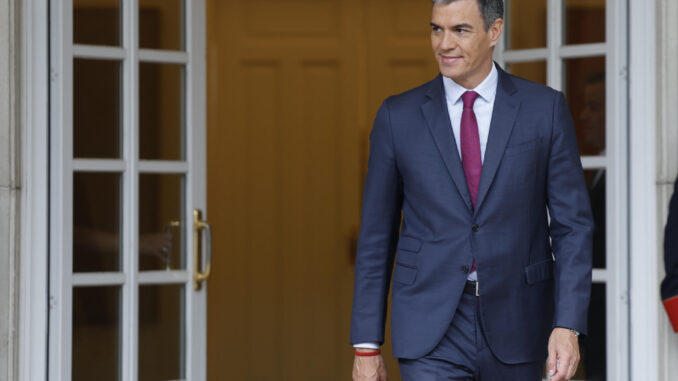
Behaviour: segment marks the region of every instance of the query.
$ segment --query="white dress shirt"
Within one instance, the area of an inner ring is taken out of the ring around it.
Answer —
[[[498,81],[498,72],[493,62],[491,71],[485,79],[477,86],[473,89],[467,89],[458,84],[448,77],[443,76],[443,82],[448,111],[458,152],[461,159],[460,134],[460,126],[463,107],[463,101],[461,97],[466,91],[476,91],[479,95],[474,102],[473,109],[478,124],[481,155],[481,159],[484,163],[484,156],[489,134],[490,125],[496,93]],[[355,344],[355,348],[379,349],[379,343],[371,342]],[[468,276],[467,280],[477,281],[477,272],[475,271]]]

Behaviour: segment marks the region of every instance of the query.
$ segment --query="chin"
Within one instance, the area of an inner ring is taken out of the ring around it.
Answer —
[[[458,76],[458,72],[456,70],[452,70],[447,68],[443,68],[441,67],[439,68],[442,75],[446,77],[453,78]]]
[[[442,75],[446,77],[450,78],[456,81],[459,79],[463,78],[464,74],[463,71],[458,68],[444,67],[439,65],[439,68]]]
[[[445,71],[441,71],[442,75],[449,78],[453,80],[457,83],[460,83],[464,78],[462,74],[457,71],[451,70],[447,70]]]

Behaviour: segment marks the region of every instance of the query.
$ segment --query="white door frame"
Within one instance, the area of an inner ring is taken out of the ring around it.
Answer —
[[[49,225],[50,209],[49,205],[50,179],[50,128],[50,91],[50,87],[61,82],[60,72],[50,67],[50,0],[22,0],[21,5],[21,84],[22,150],[21,257],[19,273],[20,280],[18,373],[20,380],[32,380],[60,379],[62,374],[60,359],[49,359],[48,324],[54,329],[59,322],[49,320],[49,309],[60,307],[53,300],[49,300],[49,281],[54,282],[54,276],[50,279],[49,266],[50,241]],[[188,202],[186,216],[190,216],[193,208],[206,209],[206,184],[199,185],[189,177],[206,178],[206,130],[205,27],[205,0],[185,0],[189,2],[186,15],[186,28],[192,38],[186,41],[186,58],[170,56],[159,51],[157,62],[166,62],[168,58],[186,62],[186,80],[187,86],[186,123],[198,127],[186,138],[187,158],[185,166],[188,170],[187,182],[195,187],[186,189]],[[196,340],[187,344],[186,355],[188,370],[186,377],[192,380],[204,380],[206,376],[206,314],[196,317],[186,315],[186,328]],[[187,303],[191,303],[199,309],[206,310],[206,286],[199,292],[187,292]],[[128,373],[122,375],[123,379],[136,379],[136,364],[125,364]],[[187,272],[192,279],[192,252],[187,248]],[[147,50],[145,60],[154,60],[156,53]],[[124,1],[129,9],[136,5],[136,0]],[[192,235],[188,234],[186,247],[191,249]],[[55,366],[55,372],[50,377],[48,367]],[[122,28],[125,35],[131,25],[126,25]],[[51,11],[56,12],[61,10],[53,6]],[[125,73],[125,80],[130,81],[129,74]],[[64,236],[59,236],[55,241],[60,242]],[[147,167],[152,170],[154,166],[151,162]],[[192,283],[188,282],[186,286],[190,290]],[[51,38],[56,38],[53,28]],[[166,172],[168,166],[161,166]],[[52,182],[56,175],[52,172]],[[51,218],[55,218],[53,210]]]
[[[49,134],[48,109],[49,79],[48,0],[22,0],[21,5],[21,36],[22,40],[21,69],[21,114],[23,127],[21,136],[22,148],[21,242],[20,279],[18,376],[21,381],[43,381],[47,379],[48,292],[48,199],[49,189],[48,144]]]
[[[661,308],[659,301],[659,269],[660,261],[657,186],[657,161],[660,157],[657,152],[657,48],[657,26],[658,17],[656,0],[628,0],[629,8],[629,58],[630,62],[629,83],[629,186],[630,304],[630,375],[632,380],[659,380],[659,315]]]

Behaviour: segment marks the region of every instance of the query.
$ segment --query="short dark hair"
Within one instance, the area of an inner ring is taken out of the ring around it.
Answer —
[[[489,30],[490,26],[499,18],[503,18],[504,10],[504,4],[503,0],[476,0],[484,20],[484,24],[485,30]],[[433,5],[438,4],[447,5],[457,0],[432,0]]]

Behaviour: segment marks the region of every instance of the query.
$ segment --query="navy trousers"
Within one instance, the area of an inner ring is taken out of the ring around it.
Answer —
[[[479,318],[478,297],[464,292],[452,322],[440,343],[427,355],[418,359],[399,359],[399,367],[403,381],[530,381],[540,381],[546,360],[520,364],[504,364],[495,357],[488,346],[483,334]]]

